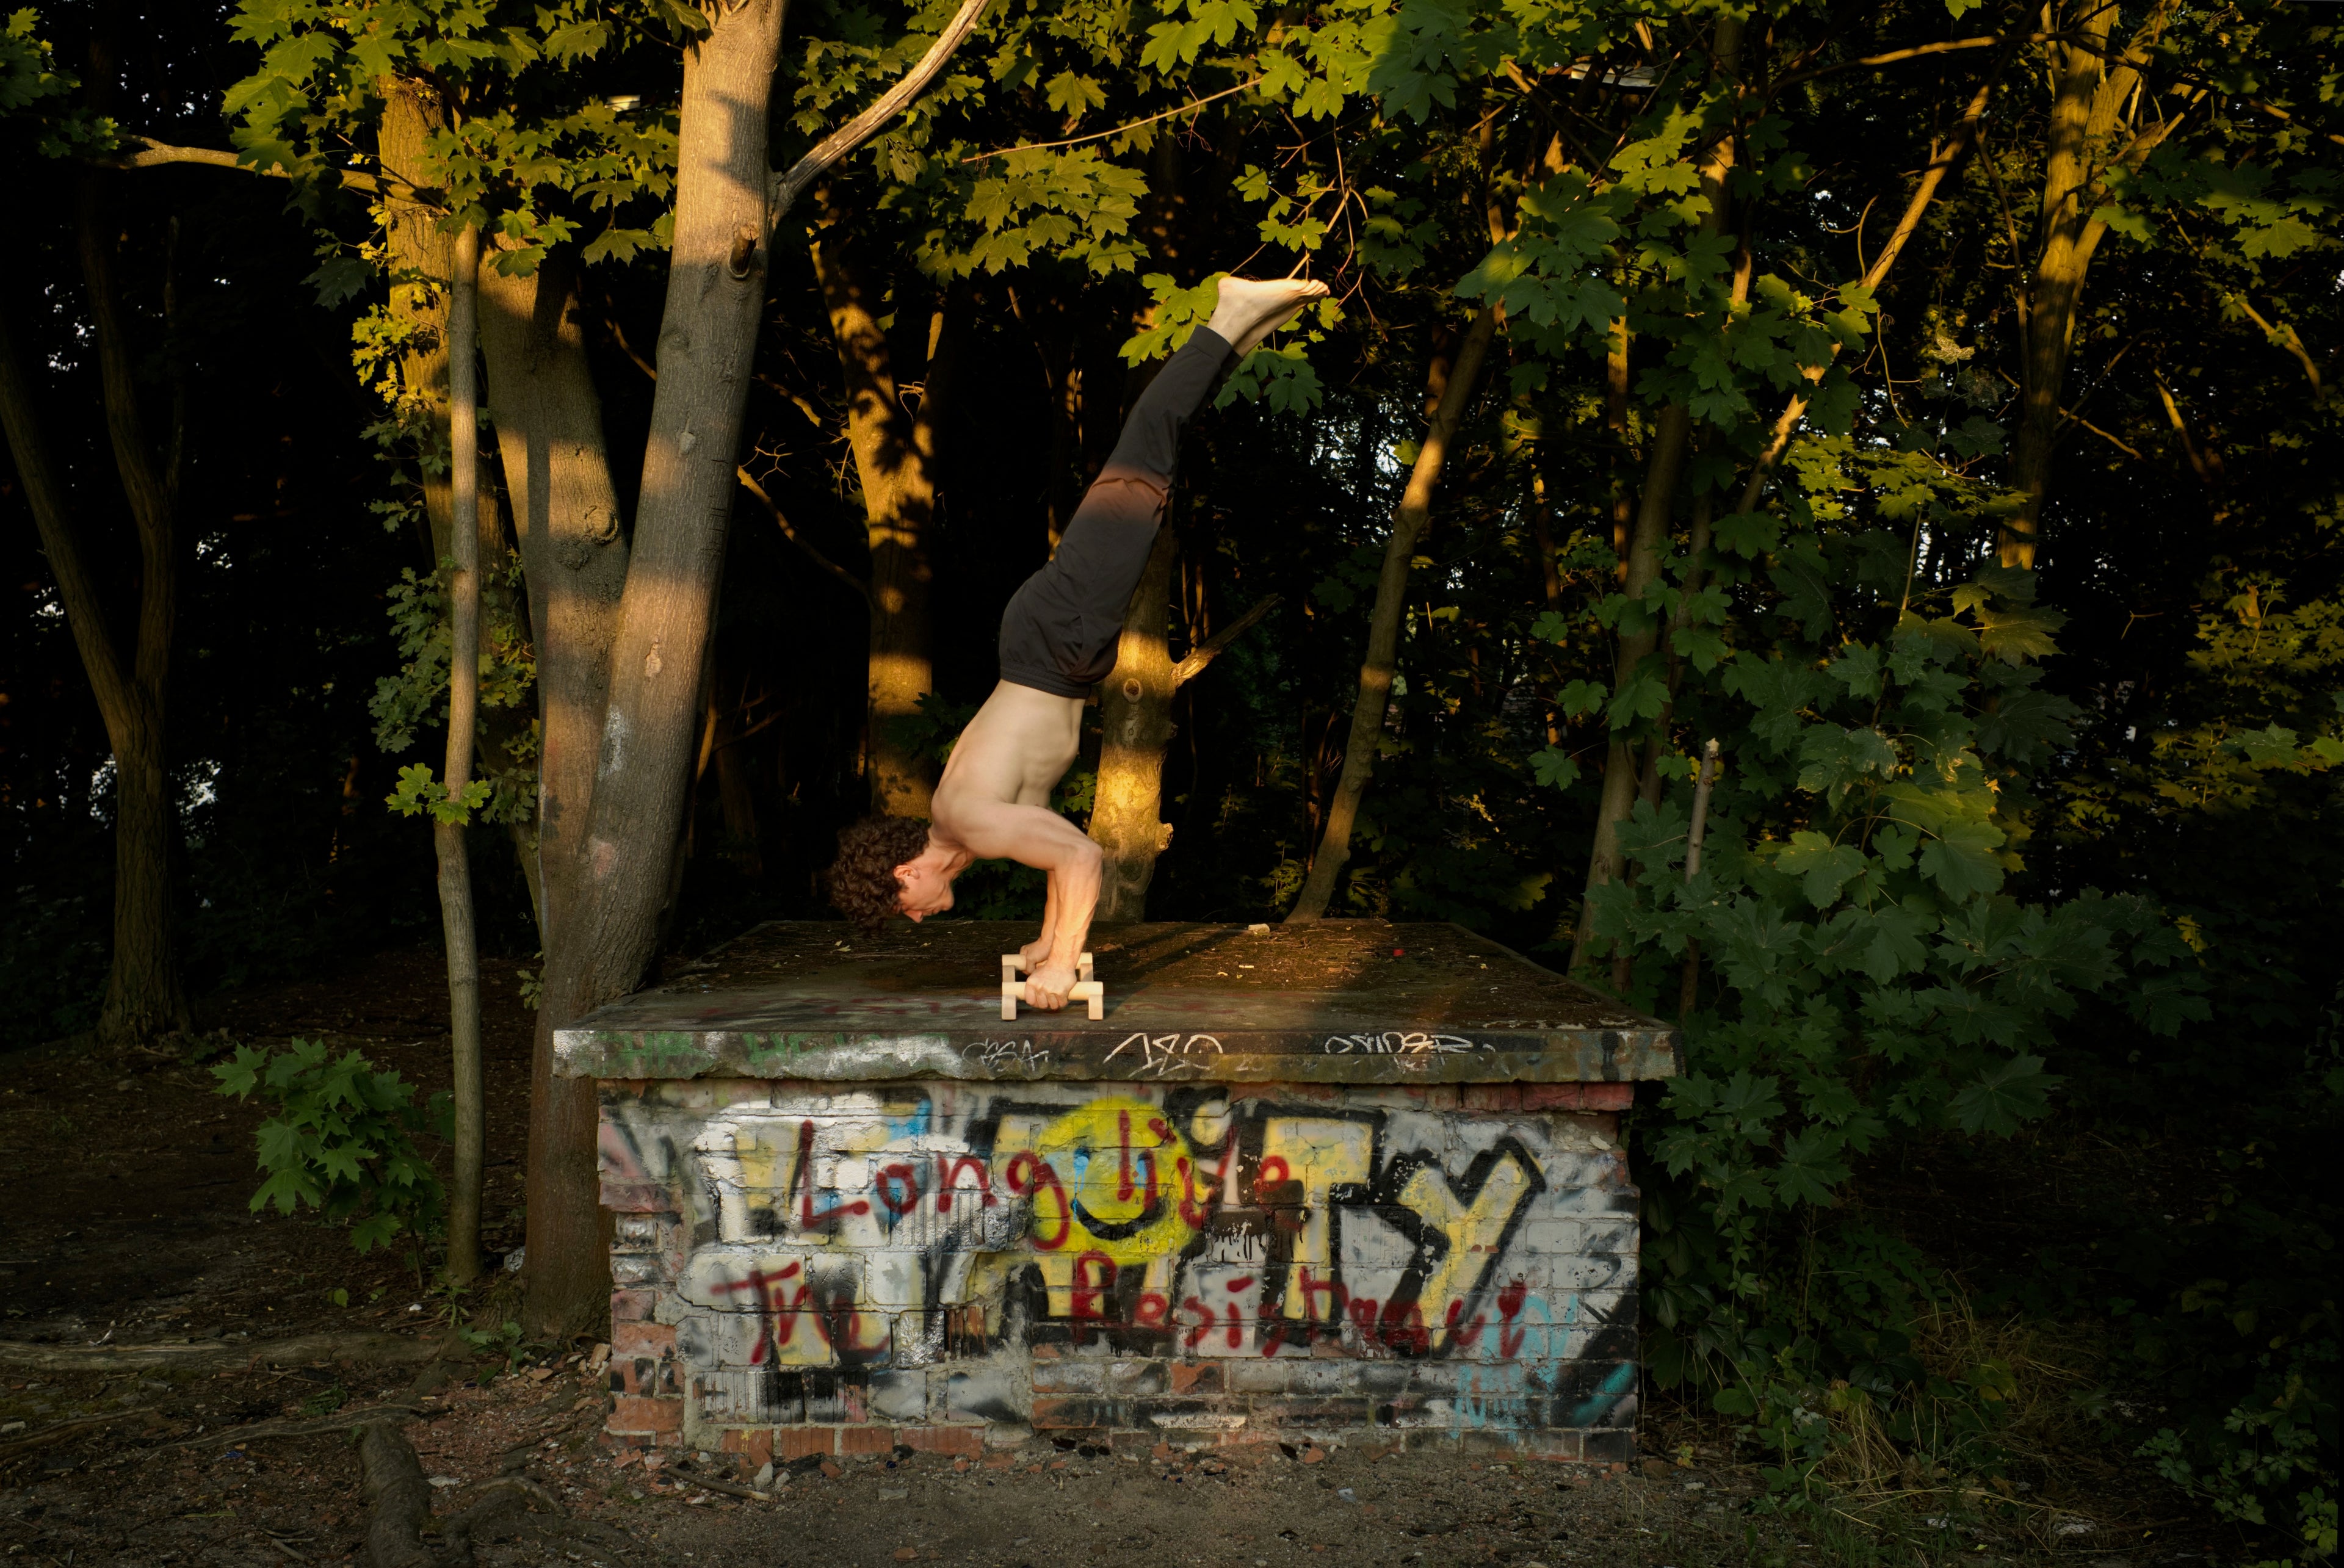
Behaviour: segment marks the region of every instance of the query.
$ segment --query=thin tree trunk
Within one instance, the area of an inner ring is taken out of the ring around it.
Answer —
[[[925,816],[933,787],[928,763],[895,737],[895,725],[918,713],[919,699],[934,690],[929,601],[932,579],[927,546],[936,500],[935,435],[945,396],[952,339],[943,307],[933,317],[926,381],[916,416],[907,411],[893,372],[888,345],[877,318],[885,308],[851,257],[845,228],[835,222],[812,250],[846,386],[848,437],[864,497],[871,561],[867,703],[872,808],[888,815]]]
[[[1991,74],[1975,94],[1961,122],[1941,146],[1936,147],[1895,229],[1859,281],[1865,289],[1875,289],[1889,272],[1917,228],[1943,180],[1975,140],[1995,80]],[[1756,505],[1764,482],[1797,430],[1812,400],[1804,390],[1790,398],[1753,464],[1734,511],[1747,513]],[[1831,362],[1837,359],[1842,346],[1834,339],[1824,365],[1811,368],[1804,373],[1811,383],[1820,383]]]
[[[2088,268],[2107,227],[2096,217],[2110,172],[2138,167],[2203,97],[2203,89],[2178,111],[2137,136],[2127,134],[2139,105],[2140,70],[2170,11],[2168,3],[2154,6],[2122,55],[2112,55],[2107,45],[2117,9],[2093,0],[2070,23],[2076,41],[2051,44],[2053,93],[2048,116],[2038,256],[2021,312],[2023,376],[2020,415],[2013,451],[2013,483],[2026,500],[2021,513],[2005,521],[1999,543],[1999,561],[2006,567],[2032,568],[2036,559],[2054,453],[2061,432],[2061,398]]]
[[[568,909],[548,891],[554,927],[541,1013],[529,1180],[527,1330],[559,1338],[602,1320],[610,1278],[595,1155],[596,1101],[591,1083],[551,1077],[551,1030],[634,987],[652,966],[691,769],[697,703],[734,491],[741,417],[763,307],[770,215],[766,131],[784,11],[781,0],[745,0],[712,15],[712,30],[685,49],[672,248],[640,509],[611,658],[601,749],[576,857],[561,876],[574,891]]]
[[[1699,763],[1687,843],[1684,878],[1689,885],[1700,874],[1711,792],[1719,770],[1720,743],[1713,737],[1707,742]],[[1680,1023],[1690,1015],[1697,1002],[1701,958],[1699,938],[1689,938],[1681,971],[1678,1013]]]
[[[429,448],[446,440],[448,389],[448,297],[437,281],[450,277],[450,238],[437,228],[440,214],[421,194],[438,182],[429,177],[430,138],[445,128],[446,116],[434,88],[424,83],[387,76],[375,84],[382,104],[377,148],[384,175],[393,182],[383,197],[385,231],[393,283],[389,292],[388,309],[405,345],[399,362],[399,393],[392,412],[405,433],[429,456]],[[425,511],[419,541],[429,572],[445,557],[452,511],[449,475],[434,461],[418,465]]]
[[[478,478],[477,278],[480,245],[478,226],[468,225],[453,238],[450,335],[451,531],[450,697],[444,786],[457,813],[470,782],[479,705],[480,586]],[[433,831],[450,996],[454,1132],[447,1277],[456,1286],[469,1285],[479,1274],[485,1130],[478,954],[465,824],[461,814],[453,821],[434,817]]]
[[[1308,922],[1324,918],[1349,851],[1351,832],[1374,766],[1388,711],[1412,559],[1430,520],[1431,507],[1451,441],[1470,400],[1496,328],[1496,308],[1489,306],[1478,313],[1457,351],[1453,369],[1436,361],[1431,380],[1440,388],[1438,407],[1392,522],[1381,568],[1342,770],[1311,868],[1288,922]]]
[[[1622,569],[1622,590],[1631,601],[1641,601],[1658,579],[1675,494],[1691,436],[1691,412],[1682,403],[1671,403],[1661,412],[1650,443],[1645,481]],[[1618,839],[1618,824],[1628,818],[1638,793],[1637,744],[1632,734],[1615,730],[1608,744],[1598,815],[1591,842],[1586,885],[1588,893],[1622,876],[1626,864]],[[1723,232],[1727,215],[1726,177],[1736,157],[1733,135],[1718,136],[1699,165],[1700,187],[1708,203],[1697,230],[1706,239]],[[1614,693],[1623,691],[1659,646],[1659,627],[1650,622],[1622,631],[1615,653]],[[1723,84],[1736,83],[1743,24],[1727,16],[1717,22],[1713,42],[1714,67]],[[1574,928],[1569,969],[1575,974],[1587,950],[1589,902],[1584,895]]]
[[[0,415],[108,736],[115,760],[116,873],[113,956],[96,1035],[106,1045],[135,1044],[191,1026],[171,931],[169,859],[175,827],[167,772],[165,707],[176,608],[177,462],[158,460],[146,435],[133,370],[134,359],[112,275],[113,228],[102,207],[103,175],[86,175],[77,205],[77,235],[99,361],[107,434],[138,540],[137,618],[129,650],[120,649],[108,624],[103,595],[37,410],[47,398],[0,312]]]

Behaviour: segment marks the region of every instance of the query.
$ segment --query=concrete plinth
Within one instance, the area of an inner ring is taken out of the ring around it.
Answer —
[[[614,1213],[613,1438],[780,1457],[918,1448],[971,1452],[1037,1431],[1097,1442],[1367,1442],[1501,1445],[1565,1458],[1626,1458],[1637,1410],[1637,1200],[1616,1136],[1636,1081],[1676,1071],[1675,1036],[1458,926],[1340,921],[1294,928],[1147,924],[1093,934],[1106,1012],[999,1017],[999,956],[1032,936],[1026,925],[957,921],[866,942],[844,926],[792,922],[759,927],[694,972],[558,1032],[561,1072],[601,1079],[603,1201]]]

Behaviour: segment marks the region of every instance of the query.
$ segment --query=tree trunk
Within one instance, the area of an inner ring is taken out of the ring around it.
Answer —
[[[445,127],[445,114],[435,89],[426,83],[385,76],[375,83],[383,104],[378,134],[378,156],[389,186],[382,197],[389,266],[389,311],[405,344],[399,361],[399,389],[392,412],[399,426],[423,456],[447,439],[448,360],[448,298],[438,281],[450,277],[450,238],[438,230],[439,211],[420,194],[438,183],[430,177],[429,139]],[[430,571],[445,557],[452,511],[449,474],[428,460],[419,464],[418,477],[424,498],[426,528],[418,541]]]
[[[697,705],[732,502],[742,412],[763,307],[768,227],[767,125],[783,15],[783,0],[745,0],[712,14],[712,30],[685,49],[672,248],[639,515],[610,661],[609,693],[591,793],[578,851],[561,876],[573,892],[566,910],[547,882],[555,936],[548,955],[533,1094],[525,1328],[533,1337],[560,1338],[601,1321],[607,1310],[609,1274],[595,1153],[596,1100],[591,1083],[551,1077],[551,1030],[633,988],[652,966],[691,770]]]
[[[1169,598],[1177,539],[1168,523],[1161,527],[1124,622],[1116,664],[1105,683],[1101,701],[1102,746],[1088,835],[1104,850],[1103,877],[1096,918],[1104,921],[1141,921],[1157,858],[1169,844],[1173,829],[1159,820],[1164,755],[1174,733],[1170,709],[1177,687],[1168,646]]]
[[[1269,594],[1218,632],[1196,643],[1177,664],[1168,656],[1168,603],[1177,547],[1168,525],[1161,531],[1126,618],[1116,664],[1105,683],[1102,703],[1103,744],[1088,835],[1106,851],[1098,919],[1141,921],[1157,860],[1171,841],[1173,827],[1160,820],[1165,754],[1177,728],[1170,716],[1174,697],[1223,651],[1276,608],[1281,596]]]
[[[116,772],[116,895],[113,963],[96,1033],[108,1045],[133,1044],[191,1026],[171,933],[168,865],[174,823],[167,774],[165,705],[176,603],[176,462],[157,463],[137,400],[131,351],[112,277],[112,228],[101,207],[102,175],[86,176],[76,209],[78,238],[100,367],[107,432],[138,539],[137,622],[126,656],[110,628],[100,587],[38,411],[48,397],[28,364],[5,309],[0,309],[0,417],[114,754]]]
[[[947,391],[952,340],[944,306],[932,316],[929,362],[916,415],[907,411],[892,370],[888,344],[877,318],[886,308],[851,258],[846,229],[834,220],[812,252],[843,369],[848,403],[847,431],[864,501],[871,562],[867,706],[872,807],[886,815],[925,816],[933,788],[930,764],[894,735],[897,722],[917,715],[920,698],[933,691],[928,541],[937,496],[936,431]]]
[[[462,800],[470,780],[474,736],[478,718],[480,596],[478,478],[477,279],[480,243],[478,226],[466,225],[451,245],[450,335],[451,533],[454,569],[449,586],[450,630],[449,724],[444,782],[453,821],[435,816],[433,830],[450,996],[454,1138],[446,1276],[455,1286],[470,1285],[479,1273],[485,1128],[478,954]]]
[[[2033,568],[2038,550],[2052,461],[2060,433],[2061,397],[2088,268],[2107,226],[2096,217],[2110,171],[2137,167],[2178,125],[2203,94],[2117,148],[2113,142],[2137,117],[2141,66],[2166,17],[2166,7],[2154,8],[2122,55],[2112,54],[2107,44],[2117,8],[2085,5],[2068,25],[2077,41],[2051,44],[2052,87],[2041,204],[2038,258],[2022,305],[2022,399],[2012,466],[2013,483],[2026,500],[2021,513],[2005,521],[1999,544],[2000,563],[2007,567]]]
[[[1350,835],[1376,760],[1389,701],[1411,561],[1430,520],[1430,511],[1451,440],[1470,401],[1497,324],[1493,306],[1479,312],[1457,351],[1453,369],[1436,359],[1430,379],[1439,391],[1439,403],[1392,522],[1371,612],[1368,644],[1341,773],[1318,851],[1288,923],[1323,919],[1349,851]]]
[[[542,931],[549,951],[573,901],[572,887],[594,776],[628,555],[595,387],[581,333],[575,267],[555,257],[528,278],[506,278],[491,265],[480,275],[480,338],[504,477],[529,589],[541,732],[535,850],[543,885]]]
[[[1644,485],[1622,569],[1622,592],[1632,601],[1641,600],[1658,579],[1676,490],[1689,444],[1692,417],[1686,405],[1672,402],[1661,412],[1651,439]],[[1591,890],[1616,879],[1625,869],[1616,828],[1631,814],[1639,788],[1637,742],[1632,733],[1616,730],[1608,743],[1598,815],[1591,844],[1586,886]],[[1708,204],[1697,229],[1702,238],[1713,238],[1724,230],[1727,205],[1726,179],[1735,157],[1735,137],[1728,133],[1712,142],[1699,167],[1700,186]],[[1659,625],[1649,622],[1621,632],[1616,648],[1614,693],[1623,690],[1659,645]],[[1743,25],[1728,16],[1716,24],[1713,52],[1717,74],[1726,84],[1736,82]],[[1569,969],[1575,973],[1587,947],[1587,905],[1584,896],[1573,936]]]

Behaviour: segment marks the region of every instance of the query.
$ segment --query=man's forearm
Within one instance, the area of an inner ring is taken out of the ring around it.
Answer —
[[[1101,860],[1096,852],[1076,857],[1049,873],[1053,893],[1050,904],[1047,933],[1053,966],[1076,966],[1084,949],[1101,886]]]
[[[1061,902],[1058,875],[1055,870],[1046,869],[1046,906],[1039,934],[1033,946],[1047,954],[1055,951],[1054,935],[1058,924]]]

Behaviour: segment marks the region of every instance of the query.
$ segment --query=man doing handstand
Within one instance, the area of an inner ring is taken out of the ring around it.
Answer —
[[[1179,432],[1231,356],[1242,357],[1328,288],[1317,281],[1222,279],[1214,314],[1170,359],[1137,401],[1112,454],[1070,521],[1054,557],[1014,594],[1002,620],[999,683],[957,740],[932,798],[932,822],[874,816],[845,830],[830,879],[833,901],[868,930],[898,911],[916,922],[953,907],[952,879],[976,858],[1010,858],[1046,872],[1046,901],[1041,934],[1023,948],[1029,1006],[1061,1008],[1074,983],[1100,888],[1102,856],[1096,845],[1046,804],[1053,790],[1078,753],[1082,709],[1091,690],[1112,669],[1127,607],[1149,557],[1175,467]]]

